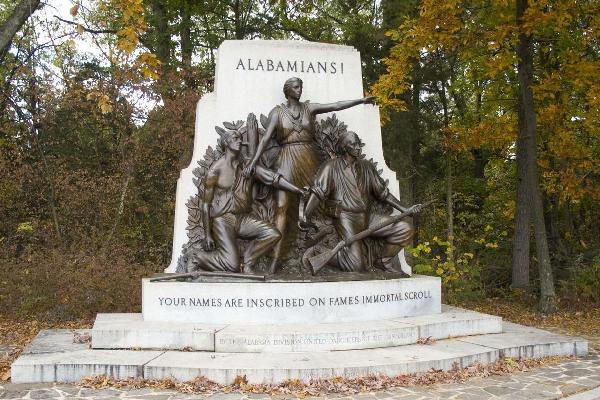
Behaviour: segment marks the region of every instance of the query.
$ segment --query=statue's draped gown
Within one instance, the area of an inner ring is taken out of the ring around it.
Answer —
[[[320,165],[320,152],[314,136],[314,121],[309,109],[308,102],[304,102],[298,115],[293,115],[286,105],[282,104],[276,107],[278,114],[278,123],[275,134],[275,139],[280,146],[279,154],[275,166],[277,171],[290,182],[299,187],[310,186]],[[277,191],[277,208],[275,214],[275,223],[283,238],[276,246],[273,254],[274,258],[281,259],[285,256],[289,245],[296,235],[296,222],[298,218],[298,198],[283,191]]]

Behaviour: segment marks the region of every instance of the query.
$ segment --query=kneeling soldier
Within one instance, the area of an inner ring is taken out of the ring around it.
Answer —
[[[342,239],[347,239],[366,229],[392,217],[371,212],[373,202],[385,202],[401,212],[407,211],[390,192],[372,163],[361,158],[361,142],[355,132],[346,132],[339,139],[337,145],[338,157],[327,161],[319,172],[311,189],[312,193],[306,205],[302,224],[308,225],[309,219],[321,200],[326,202],[326,212],[332,217],[335,228]],[[394,271],[392,264],[393,257],[412,239],[414,231],[408,222],[398,221],[374,232],[370,238],[382,241],[382,247],[375,265],[386,271]],[[339,251],[329,263],[345,272],[364,272],[366,265],[362,241],[357,241]],[[421,205],[411,207],[412,212],[419,212]]]
[[[240,272],[240,257],[237,239],[249,240],[242,258],[242,269],[244,273],[254,273],[254,268],[259,258],[270,250],[281,239],[281,233],[271,223],[254,218],[251,214],[254,179],[281,189],[302,195],[304,192],[286,180],[279,174],[257,165],[255,175],[247,179],[243,174],[243,162],[240,156],[242,143],[240,135],[234,131],[226,131],[220,139],[226,153],[208,169],[205,185],[202,213],[205,237],[202,243],[202,249],[194,249],[188,258],[187,271],[192,272],[199,269],[214,271]]]

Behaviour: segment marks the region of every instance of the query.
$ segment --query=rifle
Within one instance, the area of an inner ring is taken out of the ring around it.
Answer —
[[[330,261],[341,249],[350,245],[355,242],[366,238],[378,230],[397,222],[408,216],[409,216],[415,213],[410,209],[396,216],[393,216],[389,219],[381,222],[368,228],[357,234],[339,242],[334,248],[317,255],[308,258],[308,261],[311,267],[313,276]],[[422,208],[435,202],[435,200],[431,200],[422,204]]]
[[[150,278],[150,282],[155,282],[175,280],[182,280],[190,278],[195,279],[201,277],[213,277],[230,278],[234,278],[242,280],[265,281],[265,275],[256,275],[240,273],[221,272],[199,271],[184,273],[179,273],[169,274],[165,276]]]

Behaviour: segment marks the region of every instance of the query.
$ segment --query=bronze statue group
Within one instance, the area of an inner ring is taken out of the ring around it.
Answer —
[[[280,270],[293,245],[297,229],[309,233],[318,229],[312,218],[327,219],[339,240],[346,240],[348,245],[341,246],[326,263],[337,271],[352,272],[365,272],[369,266],[390,272],[395,271],[392,261],[398,252],[412,240],[413,229],[407,222],[393,218],[389,213],[379,212],[377,205],[389,206],[407,214],[420,212],[420,204],[406,210],[390,192],[372,162],[364,159],[361,150],[362,144],[357,134],[347,130],[334,119],[335,128],[325,132],[315,122],[315,115],[346,109],[361,104],[376,104],[373,97],[322,104],[301,102],[302,82],[299,78],[289,78],[282,87],[287,101],[274,107],[266,118],[262,118],[264,129],[259,128],[255,115],[250,114],[245,125],[224,123],[226,129],[215,127],[220,136],[218,150],[209,149],[210,156],[196,182],[199,189],[196,202],[198,216],[187,230],[201,231],[184,246],[180,272],[215,271],[255,274],[260,258],[268,254],[271,259],[266,272],[273,275]],[[258,215],[254,206],[268,196],[273,209],[270,215]],[[305,251],[304,259],[331,250],[316,242]],[[369,241],[378,245],[369,247],[364,240],[350,241],[353,237],[373,226],[381,226],[368,234]],[[241,253],[240,240],[245,242]]]

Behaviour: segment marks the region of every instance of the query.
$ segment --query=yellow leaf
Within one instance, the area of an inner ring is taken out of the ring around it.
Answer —
[[[74,40],[72,39],[68,39],[68,40],[64,42],[64,46],[69,50],[75,50],[76,48],[76,44]]]
[[[76,32],[81,35],[82,34],[84,33],[84,28],[81,24],[77,24],[76,28]]]
[[[31,222],[25,222],[19,224],[16,231],[18,233],[25,233],[29,234],[33,233],[33,226]]]
[[[77,3],[72,7],[70,9],[70,13],[74,18],[77,15],[80,5],[81,4]]]
[[[112,110],[112,106],[109,104],[104,103],[100,104],[101,113],[105,114],[110,113]]]
[[[112,110],[112,105],[110,104],[110,100],[107,95],[102,95],[99,99],[98,104],[103,115],[111,112]]]

